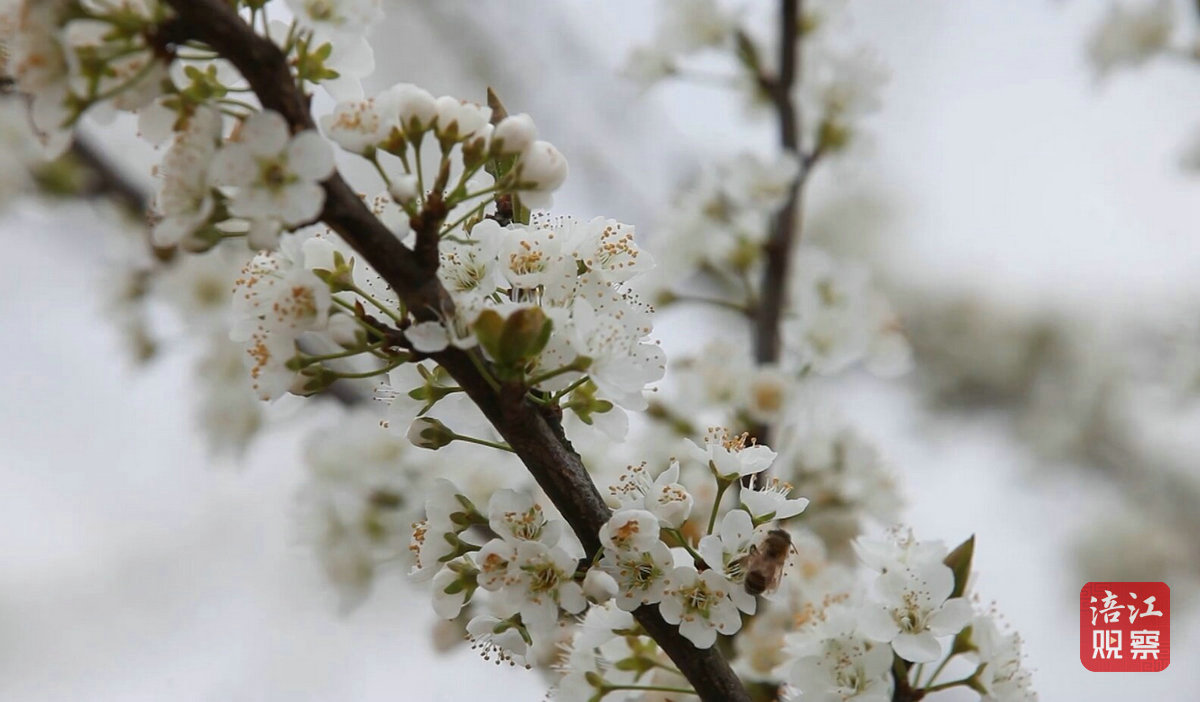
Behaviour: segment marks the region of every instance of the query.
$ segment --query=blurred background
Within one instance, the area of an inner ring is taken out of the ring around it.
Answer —
[[[891,75],[864,145],[814,177],[804,236],[869,264],[898,309],[916,353],[916,370],[897,382],[856,375],[840,386],[842,413],[877,440],[902,486],[906,520],[920,536],[955,543],[977,533],[975,586],[1020,631],[1042,700],[1194,699],[1200,626],[1194,595],[1200,582],[1200,303],[1197,177],[1182,166],[1199,127],[1200,67],[1186,57],[1164,59],[1099,80],[1086,48],[1109,4],[1090,2],[851,2],[844,30],[873,50]],[[303,436],[337,417],[338,409],[287,398],[269,407],[270,429],[237,458],[211,454],[198,430],[194,399],[203,382],[184,337],[167,333],[153,362],[138,365],[108,303],[109,263],[121,257],[121,230],[134,226],[105,203],[29,198],[8,203],[0,219],[10,258],[0,278],[0,315],[5,329],[0,380],[0,700],[380,700],[541,699],[545,684],[535,671],[497,669],[463,646],[436,654],[427,595],[390,573],[361,606],[345,616],[296,529],[295,495],[303,480]],[[556,210],[585,218],[602,215],[632,223],[651,241],[675,190],[706,160],[770,144],[770,124],[748,120],[736,97],[715,88],[676,82],[646,93],[618,74],[631,48],[652,36],[654,8],[639,0],[489,3],[388,1],[389,20],[373,34],[377,68],[367,90],[410,80],[436,93],[479,98],[492,85],[512,112],[528,112],[571,162],[571,177],[556,199]],[[1079,587],[1091,580],[1164,580],[1172,587],[1174,664],[1157,674],[1090,674],[1078,661]],[[154,152],[122,122],[90,133],[136,186],[150,190]],[[668,354],[704,333],[688,317],[666,314],[658,326]],[[1194,36],[1194,8],[1181,0],[1174,9],[1183,42]]]

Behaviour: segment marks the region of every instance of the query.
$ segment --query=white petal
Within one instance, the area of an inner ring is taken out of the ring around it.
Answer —
[[[449,336],[444,326],[440,323],[433,321],[426,321],[411,326],[404,332],[405,336],[412,344],[415,350],[422,353],[435,353],[445,350],[449,343]]]
[[[740,473],[744,476],[757,473],[762,471],[769,467],[776,457],[776,453],[767,447],[761,445],[757,445],[746,448],[739,452],[739,457],[742,467]]]
[[[679,628],[680,633],[687,638],[699,649],[706,649],[712,647],[716,640],[717,631],[701,618],[697,618],[683,622]]]
[[[335,166],[333,152],[328,142],[315,131],[309,130],[300,133],[295,136],[287,147],[288,163],[289,169],[301,178],[309,180],[323,180],[332,174]]]
[[[215,154],[209,168],[209,180],[213,185],[222,186],[243,186],[251,184],[258,178],[259,170],[258,164],[253,155],[247,148],[238,144],[229,144]]]
[[[271,156],[279,154],[287,146],[290,132],[286,121],[279,113],[268,110],[251,116],[242,126],[238,134],[239,142],[243,143],[255,156]]]
[[[892,645],[897,655],[910,662],[919,663],[933,661],[941,656],[941,648],[935,636],[927,631],[919,634],[912,634],[904,633],[900,634],[892,641]]]
[[[325,192],[320,186],[310,182],[300,182],[287,185],[282,194],[281,211],[277,214],[285,224],[293,226],[307,223],[316,219],[320,214],[324,206],[325,198]]]
[[[870,639],[886,643],[896,637],[900,630],[889,611],[880,605],[867,604],[858,612],[858,624],[863,635]]]
[[[251,220],[251,226],[247,233],[247,242],[252,249],[259,250],[272,250],[278,246],[281,227],[277,220],[268,219]]]
[[[956,634],[963,629],[972,617],[972,611],[970,605],[966,599],[961,597],[948,600],[927,619],[927,626],[936,636]]]

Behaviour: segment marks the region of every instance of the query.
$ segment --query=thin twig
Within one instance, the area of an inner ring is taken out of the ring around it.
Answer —
[[[801,169],[798,179],[782,209],[776,215],[769,238],[763,248],[766,268],[754,317],[754,352],[756,362],[761,365],[779,362],[781,348],[781,333],[780,324],[788,292],[788,277],[794,247],[800,235],[801,189],[811,164],[808,159],[800,158],[800,115],[792,96],[799,65],[801,0],[781,0],[780,6],[778,74],[773,77],[760,74],[760,83],[769,96],[777,114],[779,142],[782,149],[801,160]],[[761,424],[754,427],[752,432],[760,442],[771,443],[769,425]]]
[[[785,301],[790,260],[794,244],[799,234],[798,220],[800,188],[795,186],[784,206],[777,215],[769,238],[764,247],[766,267],[755,324],[755,356],[758,363],[763,364],[777,362],[780,351],[780,332],[779,325]],[[780,145],[784,151],[799,155],[799,115],[791,95],[797,70],[798,28],[800,0],[781,0],[780,41],[780,63],[778,76],[768,81],[769,94],[778,116]]]

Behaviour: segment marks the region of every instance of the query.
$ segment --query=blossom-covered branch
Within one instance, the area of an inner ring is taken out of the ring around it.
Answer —
[[[889,309],[861,271],[798,239],[798,191],[816,156],[846,145],[853,115],[873,108],[853,62],[832,61],[801,82],[811,20],[794,0],[783,1],[778,69],[741,19],[712,0],[672,3],[652,65],[676,73],[685,54],[716,47],[734,61],[733,85],[773,105],[781,121],[782,153],[770,161],[744,155],[710,171],[667,227],[667,242],[685,236],[658,266],[627,223],[551,215],[552,195],[567,178],[567,161],[525,114],[510,114],[492,93],[484,106],[401,82],[367,97],[358,81],[373,68],[367,31],[382,18],[381,0],[287,1],[289,23],[279,21],[280,0],[54,0],[0,13],[0,31],[41,143],[61,151],[85,112],[135,112],[141,137],[164,149],[150,221],[152,242],[176,254],[161,264],[166,274],[136,283],[170,301],[205,350],[205,416],[240,447],[264,419],[259,402],[326,392],[337,383],[373,380],[383,413],[362,406],[346,413],[347,426],[324,426],[305,455],[310,477],[302,492],[305,530],[346,608],[363,600],[378,569],[405,563],[413,580],[430,584],[434,610],[487,658],[559,669],[554,695],[563,700],[642,699],[661,693],[727,701],[788,696],[907,700],[960,685],[988,695],[1029,692],[1017,644],[966,600],[974,539],[952,551],[897,527],[883,540],[859,538],[863,519],[894,520],[895,486],[872,447],[851,430],[779,432],[783,451],[769,449],[745,428],[788,427],[802,417],[799,382],[906,350]],[[653,337],[655,311],[640,295],[656,270],[671,281],[658,300],[699,300],[738,311],[752,338],[771,315],[768,363],[731,338],[677,365],[696,379],[683,403],[650,387],[666,375],[666,353]],[[367,167],[357,178],[380,194],[364,197],[342,177],[338,157]],[[690,296],[669,286],[694,276],[720,294]],[[316,88],[337,102],[318,119],[309,111]],[[649,426],[632,426],[626,412],[648,411]],[[802,101],[817,119],[800,124]]]
[[[522,386],[495,387],[464,351],[451,347],[430,355],[455,379],[489,419],[564,516],[590,555],[599,551],[598,532],[611,514],[580,460],[567,441],[557,419],[527,400]],[[435,320],[453,313],[453,304],[436,276],[436,258],[422,262],[418,254],[436,237],[446,212],[428,204],[416,218],[417,252],[406,248],[369,210],[336,172],[321,184],[327,194],[321,218],[363,256],[400,297],[418,320]],[[283,114],[294,133],[315,127],[303,96],[299,93],[282,53],[268,40],[255,34],[229,6],[215,0],[169,0],[185,30],[229,59],[241,71],[266,108]],[[741,683],[715,648],[698,649],[664,621],[656,610],[645,606],[635,612],[639,622],[673,660],[703,700],[748,700]]]

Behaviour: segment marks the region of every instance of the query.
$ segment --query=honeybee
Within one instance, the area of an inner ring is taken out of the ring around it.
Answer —
[[[761,543],[751,547],[749,552],[742,560],[742,567],[746,574],[743,582],[746,592],[756,596],[777,588],[781,579],[792,544],[790,533],[781,529],[770,530]]]

